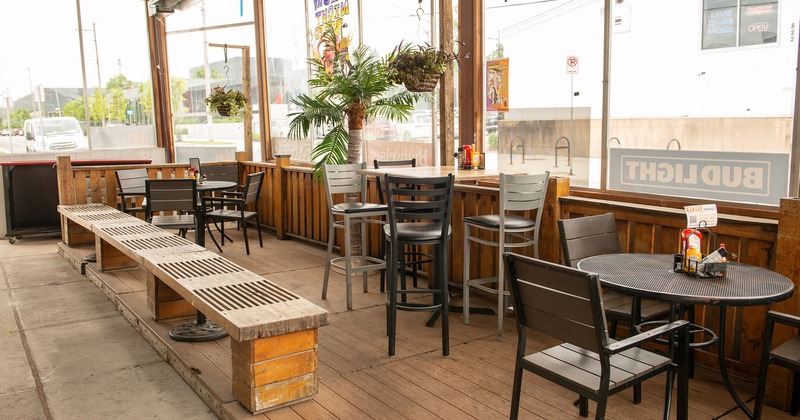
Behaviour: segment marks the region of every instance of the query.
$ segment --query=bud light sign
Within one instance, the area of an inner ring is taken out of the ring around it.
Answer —
[[[787,196],[788,186],[789,154],[775,153],[753,153],[634,149],[613,148],[609,150],[609,189],[681,196],[688,196],[719,200],[778,205],[780,198]]]

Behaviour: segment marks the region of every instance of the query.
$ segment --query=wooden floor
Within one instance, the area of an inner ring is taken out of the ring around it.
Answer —
[[[369,276],[369,293],[363,293],[360,280],[354,282],[353,311],[346,310],[344,275],[332,273],[327,300],[320,298],[326,249],[294,239],[281,241],[266,233],[264,247],[259,249],[256,235],[250,236],[251,256],[245,255],[241,233],[230,230],[235,242],[224,245],[223,256],[295,292],[331,312],[331,324],[320,329],[319,372],[319,393],[309,400],[253,416],[233,399],[231,388],[230,344],[228,338],[209,343],[180,343],[169,340],[168,330],[181,322],[157,323],[147,315],[143,272],[137,269],[101,274],[93,263],[86,266],[87,274],[115,302],[126,317],[222,418],[319,419],[403,418],[490,419],[507,418],[509,413],[517,335],[513,319],[505,318],[505,341],[497,341],[495,316],[471,315],[471,325],[463,325],[461,313],[450,313],[450,357],[441,355],[441,320],[432,328],[424,327],[429,313],[399,312],[397,354],[388,358],[385,330],[385,297],[379,290],[379,275]],[[576,396],[527,372],[524,378],[520,418],[567,419],[580,418],[573,402]],[[722,384],[718,372],[699,366],[690,385],[690,419],[745,419],[744,414],[738,410]],[[664,376],[646,382],[642,404],[632,404],[632,392],[625,391],[611,398],[607,413],[608,419],[661,419],[663,414]],[[528,350],[533,351],[554,344],[545,337],[529,333]],[[65,249],[65,257],[78,261],[93,248]],[[737,379],[736,387],[747,399],[753,395],[754,385]],[[791,419],[788,413],[768,407],[764,418]],[[478,298],[473,301],[475,306],[493,307],[493,300]],[[454,289],[452,304],[460,305],[460,290]],[[594,418],[594,403],[590,403],[590,418]],[[209,241],[209,249],[216,250]]]

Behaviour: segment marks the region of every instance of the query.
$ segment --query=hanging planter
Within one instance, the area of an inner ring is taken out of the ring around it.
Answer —
[[[428,45],[415,45],[405,44],[401,42],[388,57],[388,80],[393,83],[402,84],[411,92],[430,92],[435,89],[441,76],[446,69],[447,63],[458,59],[458,53],[446,53]]]
[[[224,87],[217,86],[212,89],[212,93],[205,100],[206,103],[211,111],[215,111],[221,116],[228,117],[230,116],[237,117],[241,115],[245,112],[247,101],[244,94],[238,90],[233,90],[225,91]]]

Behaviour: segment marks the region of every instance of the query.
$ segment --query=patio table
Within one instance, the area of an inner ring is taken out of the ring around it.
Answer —
[[[725,362],[725,338],[726,312],[728,306],[751,306],[764,305],[785,300],[792,296],[794,289],[792,281],[782,275],[767,269],[740,263],[728,262],[724,277],[701,278],[673,270],[674,258],[672,254],[623,254],[602,255],[586,258],[578,263],[578,269],[599,274],[601,284],[622,293],[642,298],[658,299],[675,304],[692,304],[714,305],[720,308],[718,335],[718,358],[723,381],[728,391],[737,405],[749,418],[753,418],[753,414],[740,398],[730,382]]]

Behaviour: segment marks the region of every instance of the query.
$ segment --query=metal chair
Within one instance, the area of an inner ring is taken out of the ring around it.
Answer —
[[[138,206],[137,202],[138,198],[144,195],[145,189],[145,182],[148,178],[148,174],[146,168],[136,168],[138,169],[116,170],[115,172],[118,190],[118,195],[120,198],[122,211],[133,215],[145,212],[145,202]]]
[[[153,225],[166,229],[178,229],[181,236],[185,237],[187,229],[197,229],[195,215],[196,209],[196,182],[192,179],[147,179],[145,183],[145,194],[147,202],[146,211],[146,220]],[[163,215],[154,215],[160,212],[174,212],[177,214]]]
[[[265,173],[259,172],[257,173],[249,174],[242,192],[237,196],[215,197],[211,196],[203,197],[203,206],[214,209],[205,213],[206,222],[214,222],[220,231],[221,235],[220,243],[224,246],[226,236],[224,232],[224,225],[226,221],[236,221],[238,225],[242,227],[247,255],[250,255],[247,228],[247,222],[251,219],[255,219],[259,240],[260,247],[263,247],[263,243],[258,206],[261,191],[261,187]],[[250,204],[254,205],[254,211],[246,210]]]
[[[558,220],[561,246],[565,264],[575,268],[581,260],[592,256],[619,253],[620,247],[615,217],[613,213],[607,213],[599,215]],[[670,314],[670,305],[666,302],[650,299],[640,299],[612,291],[605,291],[603,298],[607,317],[611,323],[609,334],[611,338],[615,338],[619,320],[627,322],[630,329],[643,322],[658,319],[667,319]],[[638,319],[632,319],[635,309],[639,314]]]
[[[472,216],[464,218],[463,301],[463,323],[469,324],[469,308],[470,286],[491,294],[497,295],[498,339],[503,340],[503,319],[505,315],[506,297],[510,293],[505,289],[503,260],[502,256],[506,248],[534,247],[534,256],[538,257],[538,248],[542,209],[545,201],[549,172],[541,174],[531,175],[518,175],[500,174],[500,196],[498,200],[499,210],[498,214]],[[498,260],[497,276],[470,279],[470,242],[498,247],[497,262]],[[531,219],[515,214],[507,214],[508,211],[536,211],[535,219]],[[497,240],[481,235],[481,231],[498,232]],[[487,283],[496,283],[496,288],[489,287]],[[470,229],[476,229],[474,235]]]
[[[596,274],[511,253],[505,253],[517,329],[519,330],[510,419],[518,418],[523,370],[529,371],[580,395],[580,416],[588,417],[588,399],[597,401],[595,419],[604,419],[608,397],[629,387],[668,371],[667,378],[664,418],[668,418],[671,400],[673,373],[678,372],[677,419],[688,419],[688,371],[687,367],[689,322],[684,320],[679,320],[621,341],[614,341],[608,336],[599,279]],[[526,354],[526,332],[528,328],[562,341],[559,345],[531,354]],[[642,344],[656,340],[665,333],[677,338],[670,347],[670,353],[674,353],[674,360],[641,348]]]
[[[367,255],[366,240],[366,223],[384,223],[383,218],[387,213],[388,209],[385,204],[366,203],[366,178],[355,171],[366,168],[364,163],[333,165],[327,164],[323,165],[324,182],[326,188],[330,219],[327,255],[322,293],[322,299],[327,299],[327,289],[331,266],[334,266],[345,271],[347,309],[352,310],[352,285],[351,278],[353,274],[362,273],[363,279],[363,292],[368,292],[367,275],[369,271],[378,270],[385,270],[386,265],[383,260]],[[361,233],[362,255],[358,257],[352,257],[351,240],[351,226],[353,222],[361,224]],[[345,251],[345,256],[334,258],[332,255],[336,228],[344,230],[344,241],[342,245]],[[345,202],[334,204],[334,195],[344,194]],[[360,258],[362,263],[358,265],[353,264],[353,258]],[[369,219],[377,216],[382,219]],[[357,201],[359,193],[361,202]]]
[[[793,384],[790,411],[793,416],[797,415],[800,410],[800,336],[795,335],[773,349],[772,342],[775,324],[781,324],[800,329],[800,317],[775,311],[769,311],[767,314],[762,353],[754,409],[754,419],[758,420],[762,417],[766,388],[767,371],[770,364],[774,364],[789,369],[793,371]]]
[[[440,311],[442,322],[442,344],[444,357],[449,355],[449,339],[448,306],[449,302],[447,273],[448,261],[448,246],[452,233],[450,224],[454,179],[452,174],[442,177],[418,178],[394,176],[386,173],[384,183],[387,189],[387,201],[389,208],[389,222],[383,226],[385,239],[390,245],[387,260],[387,332],[389,340],[388,355],[395,356],[396,318],[398,310],[421,311]],[[434,264],[433,274],[429,279],[430,288],[422,289],[397,288],[397,276],[400,251],[407,246],[433,246]],[[415,295],[431,294],[433,302],[429,303],[416,300],[398,302],[398,296]]]
[[[557,220],[560,234],[560,241],[565,265],[575,268],[580,261],[591,256],[620,253],[620,247],[617,231],[616,221],[613,212],[599,215]],[[627,322],[629,327],[629,335],[633,335],[633,328],[643,322],[659,319],[668,319],[670,314],[670,305],[666,302],[650,299],[643,299],[637,298],[612,291],[604,291],[603,298],[606,317],[610,322],[609,336],[615,339],[619,320]],[[641,387],[636,385],[633,392],[633,402],[638,405],[641,401]],[[636,320],[633,314],[639,314]]]
[[[421,253],[418,247],[414,246],[407,252],[401,253],[400,260],[405,262],[401,268],[401,285],[405,288],[405,277],[407,269],[410,265],[411,270],[413,287],[417,287],[418,281],[418,271],[421,270],[421,264],[431,262],[433,257],[429,254]],[[391,167],[416,167],[416,158],[406,160],[380,161],[376,159],[372,162],[375,169]],[[380,204],[386,204],[385,192],[382,184],[381,176],[376,176],[376,184]],[[381,292],[385,292],[385,276],[382,272],[380,287]],[[382,240],[380,247],[381,256],[385,254],[385,244]]]

